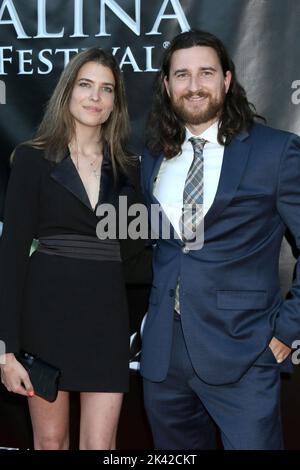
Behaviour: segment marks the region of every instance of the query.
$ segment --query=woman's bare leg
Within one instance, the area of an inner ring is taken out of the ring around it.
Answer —
[[[115,449],[116,445],[116,437],[117,429],[120,413],[123,397],[123,393],[104,393],[84,392],[80,394],[81,402],[80,442],[80,450],[108,450]]]
[[[28,399],[29,408],[33,430],[34,438],[34,450],[65,450],[69,448],[69,393],[67,392],[59,391],[55,402],[49,402],[37,396],[32,397]]]

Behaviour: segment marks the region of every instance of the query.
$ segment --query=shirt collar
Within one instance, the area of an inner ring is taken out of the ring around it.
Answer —
[[[210,143],[219,144],[217,136],[218,136],[218,121],[216,121],[207,129],[201,134],[200,135],[196,135],[192,134],[188,128],[186,126],[186,132],[185,143],[192,137],[200,137],[206,140]]]

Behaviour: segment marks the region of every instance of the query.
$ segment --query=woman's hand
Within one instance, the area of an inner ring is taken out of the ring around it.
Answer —
[[[8,353],[1,356],[0,366],[1,372],[1,380],[2,384],[6,387],[8,391],[12,392],[26,396],[34,396],[34,391],[28,374],[26,370],[19,361],[18,362],[13,353]]]

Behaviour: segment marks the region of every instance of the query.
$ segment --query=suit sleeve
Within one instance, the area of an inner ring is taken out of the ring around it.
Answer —
[[[277,200],[277,207],[281,217],[293,236],[299,253],[300,251],[300,138],[292,134],[287,143],[282,155],[279,177]],[[276,322],[276,326],[274,336],[290,347],[295,339],[300,339],[300,271],[299,254],[295,270],[296,274],[290,290],[288,298],[283,302]]]
[[[6,194],[4,213],[4,223],[2,236],[0,240],[0,338],[5,344],[6,352],[18,352],[20,348],[20,325],[23,294],[31,244],[36,233],[39,191],[39,173],[36,163],[37,157],[29,147],[22,146],[16,149],[13,161]]]

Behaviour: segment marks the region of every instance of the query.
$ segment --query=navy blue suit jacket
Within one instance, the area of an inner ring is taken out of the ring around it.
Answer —
[[[219,184],[214,202],[204,218],[204,245],[202,249],[186,252],[183,241],[174,238],[166,239],[159,238],[155,247],[153,265],[154,277],[147,319],[144,327],[141,368],[142,375],[152,381],[162,381],[166,376],[170,360],[176,283],[180,275],[180,300],[183,331],[190,357],[197,375],[206,382],[212,384],[224,384],[238,381],[268,345],[273,336],[290,346],[294,340],[300,338],[300,275],[298,262],[297,272],[288,300],[283,300],[279,284],[278,264],[281,244],[286,228],[290,229],[300,250],[300,137],[256,123],[249,131],[239,134],[225,148]],[[152,155],[146,150],[142,159],[142,182],[148,206],[159,203],[153,195],[153,184],[163,158]]]

